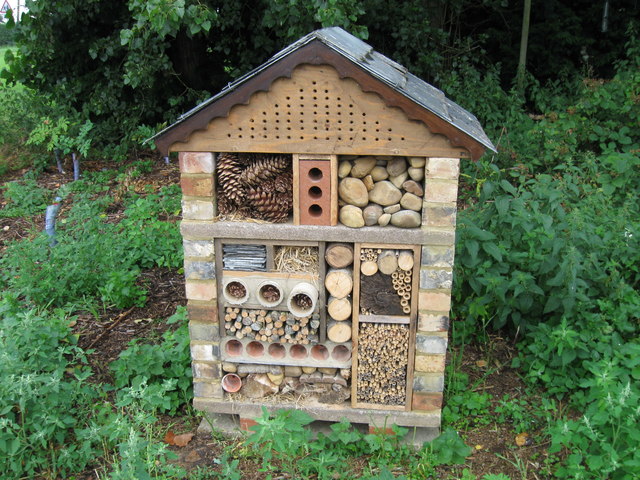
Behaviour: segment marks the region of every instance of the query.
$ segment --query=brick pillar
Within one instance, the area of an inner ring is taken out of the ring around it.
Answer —
[[[217,289],[215,269],[214,243],[212,238],[195,238],[183,236],[185,285],[191,345],[192,367],[194,383],[194,396],[199,399],[220,400],[223,396],[220,380],[222,375],[219,347],[220,336],[217,303]],[[211,222],[215,214],[214,179],[214,155],[209,152],[180,152],[179,159],[181,175],[183,222]]]
[[[456,208],[459,168],[459,159],[449,158],[428,158],[425,167],[425,190],[423,206],[423,229],[440,234],[430,236],[434,241],[423,246],[421,258],[418,305],[418,319],[414,365],[414,377],[412,407],[415,411],[435,412],[440,411],[442,404],[445,362],[448,339],[449,313],[451,305],[451,295],[455,240]]]

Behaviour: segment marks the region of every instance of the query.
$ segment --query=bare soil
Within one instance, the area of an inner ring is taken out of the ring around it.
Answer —
[[[108,366],[135,339],[157,340],[170,327],[163,320],[173,314],[179,305],[185,305],[183,274],[176,270],[156,268],[143,273],[139,281],[149,289],[148,300],[144,307],[121,310],[110,309],[97,312],[80,312],[73,328],[78,335],[80,346],[91,351],[89,361],[95,373],[95,381],[111,382]],[[516,442],[517,433],[510,424],[488,423],[471,419],[468,430],[460,433],[473,452],[463,466],[439,468],[440,478],[460,478],[463,469],[468,468],[479,478],[488,473],[504,473],[514,480],[547,478],[541,472],[548,457],[546,441],[539,430],[528,432],[528,441],[520,447]],[[488,392],[495,406],[502,397],[517,398],[529,391],[518,373],[509,366],[516,351],[510,339],[494,336],[487,343],[466,345],[460,370],[469,375],[471,385],[477,384],[476,390]],[[186,447],[171,447],[178,455],[178,463],[191,471],[199,467],[214,467],[225,446],[230,446],[240,460],[239,468],[244,480],[267,479],[269,474],[260,471],[260,463],[245,458],[242,445],[232,438],[215,435],[196,435]],[[9,242],[28,238],[44,228],[44,214],[29,218],[0,218],[0,256]],[[135,179],[127,187],[138,192],[155,191],[162,186],[180,182],[177,164],[165,165],[159,157],[154,157],[153,171]],[[195,432],[200,419],[191,412],[184,412],[181,416],[160,418],[159,422],[163,435],[168,429],[177,434]],[[53,190],[59,188],[61,184],[72,180],[71,173],[59,174],[53,165],[38,177],[38,185]],[[106,162],[85,162],[82,166],[84,171],[98,171],[121,166]],[[121,207],[116,204],[108,213],[109,221],[117,222],[123,213]],[[0,179],[1,183],[21,178],[25,171],[10,172]],[[367,458],[354,458],[351,467],[360,472],[367,463]],[[110,186],[110,194],[117,193],[123,187],[114,181]],[[95,474],[86,471],[84,478],[96,479]],[[276,478],[288,479],[289,475],[283,473]]]

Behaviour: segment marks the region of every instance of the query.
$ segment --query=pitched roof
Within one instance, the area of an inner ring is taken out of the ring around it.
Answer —
[[[474,158],[478,158],[486,148],[497,151],[483,130],[476,117],[446,97],[443,92],[410,73],[406,68],[374,50],[369,45],[338,27],[331,27],[312,32],[279,52],[263,64],[229,84],[220,92],[179,117],[177,121],[153,137],[161,151],[167,151],[172,143],[186,139],[191,131],[203,127],[214,117],[229,111],[231,103],[246,102],[253,92],[267,88],[275,78],[288,75],[295,66],[304,63],[327,63],[336,66],[343,76],[353,77],[362,84],[367,78],[362,75],[363,71],[381,84],[376,88],[369,82],[368,89],[379,91],[385,98],[385,93],[395,93],[404,98],[390,102],[407,110],[405,99],[431,114],[426,120],[413,112],[408,116],[424,121],[434,133],[442,133],[450,139],[453,145],[459,145],[468,149]],[[238,94],[233,102],[229,102],[216,112],[208,111],[221,100],[234,94]],[[358,68],[362,70],[358,76]]]

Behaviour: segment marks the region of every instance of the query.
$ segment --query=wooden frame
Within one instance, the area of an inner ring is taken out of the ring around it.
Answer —
[[[352,372],[351,397],[352,407],[385,410],[397,410],[410,411],[412,407],[412,399],[415,356],[415,341],[417,325],[418,297],[420,264],[421,245],[412,246],[408,245],[390,244],[356,243],[354,247],[354,279],[352,325]],[[409,331],[405,405],[399,406],[358,402],[357,397],[358,358],[359,344],[359,327],[361,323],[378,323],[401,324],[409,325]],[[364,248],[408,250],[413,250],[414,262],[412,273],[412,291],[416,293],[411,296],[411,310],[409,316],[362,315],[359,308],[360,300],[360,251]]]
[[[324,259],[326,246],[325,242],[275,240],[215,238],[214,243],[215,273],[217,281],[217,303],[220,332],[224,332],[224,314],[225,304],[223,300],[223,277],[230,274],[238,277],[247,276],[263,276],[267,278],[272,278],[277,275],[285,275],[284,273],[276,272],[274,262],[275,246],[304,246],[317,247],[319,260],[318,285],[318,306],[320,314],[319,339],[321,343],[326,342],[326,293],[323,286],[326,267]],[[223,244],[238,244],[265,245],[267,252],[267,262],[266,271],[251,271],[223,270],[223,253],[222,248]],[[307,274],[286,273],[291,278],[310,278]]]

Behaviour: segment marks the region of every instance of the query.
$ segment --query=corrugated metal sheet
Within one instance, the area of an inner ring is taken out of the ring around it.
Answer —
[[[183,121],[230,92],[283,58],[313,41],[318,40],[363,69],[371,75],[463,132],[492,151],[496,151],[495,147],[486,135],[476,117],[446,97],[443,92],[408,72],[406,68],[377,52],[369,45],[338,27],[331,27],[312,32],[279,52],[262,65],[244,75],[228,85],[221,92],[182,115],[176,123]],[[172,128],[175,124],[157,134],[154,138]]]

